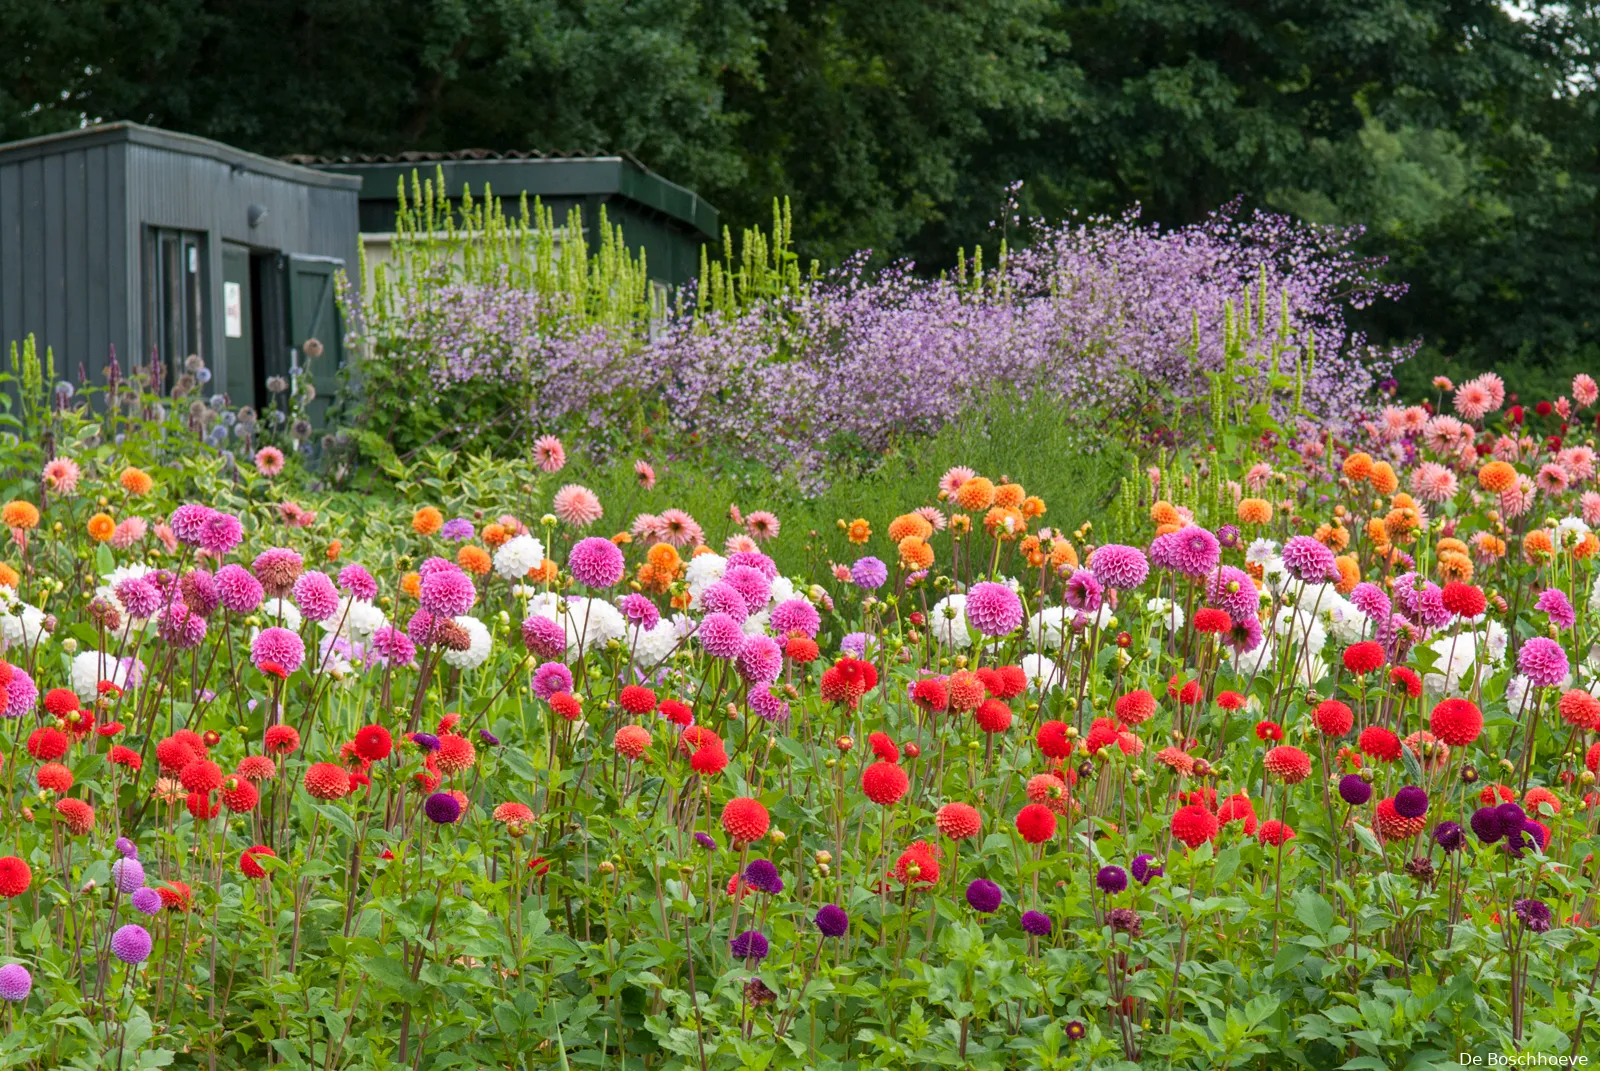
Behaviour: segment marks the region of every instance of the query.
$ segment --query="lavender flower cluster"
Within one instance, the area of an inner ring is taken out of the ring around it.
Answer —
[[[1347,324],[1346,312],[1401,292],[1372,278],[1376,263],[1352,252],[1358,230],[1305,225],[1281,216],[1222,211],[1196,226],[1167,230],[1129,216],[1058,225],[978,279],[921,278],[908,263],[872,274],[861,257],[791,297],[756,304],[730,315],[673,314],[649,327],[588,320],[575,304],[511,284],[465,285],[442,278],[364,320],[375,360],[423,362],[440,391],[506,389],[537,409],[541,426],[581,425],[581,434],[602,435],[645,403],[678,430],[698,433],[806,480],[821,470],[839,445],[878,451],[894,436],[934,432],[998,385],[1119,407],[1165,392],[1185,398],[1206,397],[1208,375],[1224,368],[1224,321],[1246,293],[1269,296],[1263,322],[1273,331],[1286,310],[1296,343],[1271,372],[1294,373],[1288,363],[1314,336],[1316,359],[1307,369],[1303,403],[1314,417],[1345,418],[1365,407],[1373,388],[1406,353],[1377,350]]]

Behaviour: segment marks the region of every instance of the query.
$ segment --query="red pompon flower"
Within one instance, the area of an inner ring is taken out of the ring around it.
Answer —
[[[1068,736],[1066,724],[1058,720],[1051,720],[1042,723],[1036,733],[1035,741],[1042,754],[1049,758],[1060,759],[1072,754],[1073,742]]]
[[[259,791],[249,779],[237,773],[223,779],[220,790],[220,801],[232,813],[248,813],[254,810],[259,803],[260,795]]]
[[[1286,784],[1293,785],[1305,780],[1311,774],[1312,766],[1310,757],[1299,748],[1288,745],[1280,745],[1269,750],[1264,757],[1263,763],[1266,770],[1278,777]]]
[[[770,825],[770,817],[765,806],[755,799],[746,797],[736,797],[725,804],[721,814],[721,826],[734,843],[750,843],[761,840],[766,834]]]
[[[940,863],[943,855],[937,847],[922,840],[914,841],[899,857],[893,871],[895,878],[903,884],[936,884],[940,876]]]
[[[112,721],[98,726],[96,730],[97,735],[104,737],[111,737],[116,735],[123,731],[124,726],[120,722]]]
[[[157,892],[161,899],[164,907],[168,909],[187,912],[193,905],[193,894],[189,885],[184,882],[175,880],[157,888]]]
[[[282,665],[276,662],[269,660],[262,660],[258,665],[259,670],[265,674],[278,678],[280,680],[286,680],[289,674],[288,670]]]
[[[976,808],[964,803],[952,802],[944,805],[935,814],[935,825],[943,835],[953,840],[961,840],[977,836],[981,830],[981,814]]]
[[[675,699],[662,700],[658,708],[660,714],[671,723],[680,726],[689,726],[693,720],[692,710],[689,706]]]
[[[900,751],[888,735],[880,730],[869,734],[868,741],[869,746],[877,757],[881,760],[888,763],[899,763]]]
[[[1509,787],[1499,784],[1491,784],[1484,787],[1479,794],[1480,805],[1490,806],[1514,801],[1516,797],[1514,792]]]
[[[1483,592],[1473,585],[1457,581],[1452,581],[1445,584],[1441,592],[1441,600],[1444,608],[1454,614],[1467,618],[1477,617],[1485,612],[1487,607],[1487,600]]]
[[[1193,627],[1200,633],[1212,635],[1224,633],[1230,630],[1233,624],[1231,616],[1225,611],[1217,608],[1205,607],[1195,611],[1193,618]]]
[[[73,774],[69,768],[59,763],[47,763],[40,766],[36,772],[36,781],[41,789],[63,794],[70,790],[74,782]]]
[[[308,793],[316,799],[328,801],[343,799],[350,792],[350,778],[348,773],[336,764],[324,762],[315,764],[309,767],[303,777],[303,783]]]
[[[1114,704],[1114,710],[1119,720],[1130,726],[1137,726],[1154,715],[1157,705],[1155,698],[1150,692],[1141,689],[1129,692],[1117,698]]]
[[[262,845],[256,845],[244,850],[240,857],[239,866],[240,871],[246,876],[253,879],[260,879],[268,877],[268,873],[257,860],[261,857],[276,858],[276,854],[270,847]]]
[[[1179,675],[1175,674],[1169,679],[1168,688],[1169,698],[1173,698],[1183,705],[1192,705],[1200,701],[1201,695],[1201,688],[1198,680],[1192,681],[1180,682]]]
[[[931,713],[939,713],[947,709],[950,700],[948,691],[942,679],[925,678],[916,681],[911,690],[911,700],[918,708]]]
[[[185,740],[172,736],[158,741],[155,748],[155,753],[161,773],[166,776],[176,776],[191,762],[202,757]]]
[[[846,656],[841,658],[823,672],[819,686],[820,695],[830,702],[843,704],[853,709],[864,694],[877,685],[877,672],[872,663]]]
[[[1021,695],[1027,689],[1027,677],[1020,667],[1009,665],[991,668],[984,668],[974,671],[991,696],[1003,700],[1008,700]]]
[[[1403,688],[1408,697],[1414,699],[1419,698],[1422,692],[1422,682],[1420,676],[1414,671],[1408,667],[1400,666],[1393,669],[1390,674],[1390,681]]]
[[[273,778],[276,774],[276,765],[273,760],[265,756],[246,756],[240,760],[236,771],[238,775],[254,783],[259,783]]]
[[[1056,815],[1044,804],[1030,803],[1022,808],[1015,817],[1016,828],[1025,841],[1031,844],[1038,844],[1051,840],[1056,833],[1057,823]]]
[[[300,747],[300,735],[293,727],[285,725],[274,725],[267,729],[264,738],[265,750],[274,754],[282,755],[294,752]]]
[[[1223,691],[1216,696],[1216,702],[1219,707],[1226,711],[1238,710],[1245,705],[1245,697],[1237,692],[1229,691]]]
[[[578,720],[582,714],[582,707],[580,701],[570,693],[564,692],[557,692],[550,696],[548,702],[551,708],[557,715],[570,722]]]
[[[985,700],[988,691],[981,680],[971,671],[957,671],[949,676],[946,681],[949,699],[949,709],[957,714],[976,710]]]
[[[1452,698],[1444,700],[1435,706],[1430,717],[1430,729],[1436,739],[1450,746],[1461,747],[1472,745],[1480,736],[1484,726],[1484,718],[1478,707],[1467,699]],[[1564,696],[1562,714],[1566,714]],[[1592,703],[1597,701],[1583,693]],[[1595,704],[1600,709],[1600,703]]]
[[[903,768],[893,762],[879,761],[870,765],[862,772],[861,785],[864,792],[871,801],[882,806],[891,806],[900,800],[909,789],[909,777]]]
[[[447,735],[439,738],[440,746],[435,754],[440,769],[444,774],[452,776],[472,768],[476,762],[476,750],[470,740],[464,737],[452,735]]]
[[[1349,733],[1353,726],[1354,718],[1353,712],[1349,706],[1339,700],[1329,699],[1320,703],[1315,709],[1313,719],[1319,731],[1328,737],[1335,738],[1342,737]]]
[[[786,639],[784,647],[784,654],[793,663],[799,665],[807,665],[820,659],[820,647],[814,640],[803,635],[792,635]]]
[[[0,897],[9,899],[20,895],[30,887],[32,875],[31,868],[22,858],[14,856],[0,857]]]
[[[1244,793],[1236,793],[1226,798],[1216,812],[1218,821],[1221,826],[1226,826],[1236,822],[1242,822],[1245,835],[1254,835],[1258,825],[1258,817],[1253,806],[1253,801]]]
[[[1590,730],[1600,726],[1600,700],[1582,688],[1573,688],[1564,693],[1559,700],[1558,709],[1564,721],[1568,724],[1583,730]]]
[[[1295,831],[1291,827],[1277,819],[1269,819],[1261,825],[1256,835],[1257,839],[1264,845],[1273,846],[1280,846],[1296,836]]]
[[[461,719],[461,715],[457,712],[447,712],[441,716],[437,724],[435,732],[440,735],[453,732]]]
[[[1396,809],[1393,797],[1385,797],[1379,801],[1375,809],[1374,828],[1380,840],[1385,841],[1410,839],[1420,833],[1426,827],[1426,817],[1407,818],[1400,815]]]
[[[1191,849],[1214,839],[1220,830],[1220,823],[1218,817],[1205,807],[1198,804],[1190,804],[1177,809],[1171,818],[1170,828],[1173,835]]]
[[[136,773],[142,768],[142,759],[138,752],[121,745],[114,745],[109,752],[108,759],[112,764],[126,767]]]
[[[210,793],[195,791],[190,791],[186,798],[186,807],[190,814],[198,821],[204,821],[215,817],[220,811],[220,805],[216,802],[212,801]]]
[[[700,746],[690,758],[691,770],[703,776],[714,776],[719,774],[727,767],[729,759],[720,741]]]
[[[692,756],[695,750],[705,745],[713,745],[719,748],[723,747],[721,739],[711,730],[705,726],[693,725],[686,728],[679,734],[677,747],[680,753],[686,756]]]
[[[29,754],[35,759],[42,762],[58,760],[65,755],[70,744],[70,738],[58,728],[46,726],[35,729],[28,737],[26,745]]]
[[[69,714],[80,709],[79,699],[75,692],[66,688],[55,688],[50,690],[44,695],[43,704],[46,711],[57,718],[64,718]]]
[[[616,752],[631,761],[640,758],[651,745],[652,740],[650,732],[641,726],[633,725],[624,725],[616,730],[613,739],[613,747]]]
[[[1596,743],[1589,748],[1585,756],[1585,766],[1592,773],[1600,774],[1600,743]]]
[[[1378,670],[1385,663],[1386,657],[1382,646],[1375,641],[1362,641],[1347,647],[1342,655],[1344,667],[1353,674],[1362,675]]]
[[[981,731],[991,734],[1002,733],[1009,729],[1013,720],[1013,714],[1009,706],[1001,699],[993,698],[984,701],[975,712],[975,720]]]
[[[1358,736],[1357,745],[1362,753],[1372,758],[1386,762],[1394,762],[1400,758],[1402,747],[1399,737],[1390,730],[1377,726],[1369,726]]]
[[[631,684],[623,687],[618,695],[618,702],[624,711],[634,716],[641,716],[656,709],[657,699],[655,692],[647,687]]]
[[[1284,734],[1283,726],[1269,720],[1261,720],[1255,726],[1255,734],[1261,741],[1274,742],[1283,740]]]
[[[391,735],[387,729],[378,725],[368,725],[357,731],[353,742],[356,754],[368,762],[380,761],[388,757],[392,751],[393,743]]]
[[[220,787],[222,780],[222,771],[216,764],[208,759],[195,759],[184,766],[180,772],[179,781],[187,791],[208,794]]]
[[[81,799],[65,798],[57,801],[56,812],[64,819],[68,829],[74,835],[85,835],[93,830],[95,822],[95,812],[91,805]]]

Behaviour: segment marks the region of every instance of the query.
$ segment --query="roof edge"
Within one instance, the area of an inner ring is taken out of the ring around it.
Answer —
[[[499,196],[578,197],[596,195],[620,197],[674,219],[715,241],[720,235],[718,211],[694,191],[666,179],[626,154],[584,157],[557,156],[444,159],[409,161],[329,161],[310,164],[315,169],[359,177],[363,183],[362,196],[369,201],[393,200],[396,181],[413,172],[430,179],[436,170],[444,173],[447,195],[459,198],[464,187],[475,187],[480,194],[486,184]]]
[[[116,121],[0,144],[0,164],[44,157],[70,148],[119,143],[127,143],[208,158],[235,168],[318,187],[359,191],[361,183],[359,178],[289,163],[245,151],[205,137],[152,127],[128,121]]]

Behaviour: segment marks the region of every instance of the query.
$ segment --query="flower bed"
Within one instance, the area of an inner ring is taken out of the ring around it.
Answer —
[[[400,489],[426,503],[391,517],[375,506],[336,531],[320,508],[269,506],[260,473],[207,484],[211,506],[181,501],[110,448],[45,465],[39,489],[0,510],[14,541],[1,574],[1,994],[10,1027],[0,1045],[8,1065],[817,1067],[1394,1066],[1502,1051],[1581,1052],[1594,1032],[1597,673],[1594,448],[1579,440],[1600,392],[1582,376],[1568,398],[1523,410],[1487,375],[1435,398],[1335,429],[1303,421],[1158,464],[1119,501],[1120,530],[1102,535],[1001,477],[953,468],[884,526],[840,517],[847,555],[768,556],[784,519],[764,510],[698,519],[653,496],[654,471],[638,471],[641,512],[621,520],[571,475],[559,442],[539,441],[532,466],[494,463]]]

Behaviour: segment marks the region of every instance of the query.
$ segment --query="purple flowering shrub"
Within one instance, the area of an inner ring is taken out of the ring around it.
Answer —
[[[751,300],[652,310],[647,299],[596,308],[562,286],[592,294],[600,265],[559,285],[508,267],[463,279],[432,264],[408,285],[393,285],[357,319],[357,342],[368,354],[362,373],[365,395],[355,410],[368,429],[401,449],[444,433],[514,443],[518,428],[556,428],[602,448],[643,424],[697,436],[809,483],[840,458],[879,453],[895,438],[931,434],[999,387],[1058,398],[1068,415],[1108,409],[1165,416],[1171,399],[1271,398],[1277,412],[1297,406],[1313,417],[1342,417],[1361,409],[1378,379],[1406,354],[1376,351],[1346,322],[1347,311],[1397,296],[1350,247],[1357,232],[1224,211],[1195,226],[1167,231],[1130,216],[1046,227],[1027,249],[1004,253],[997,267],[928,280],[906,263],[874,274],[859,257],[832,273]]]

